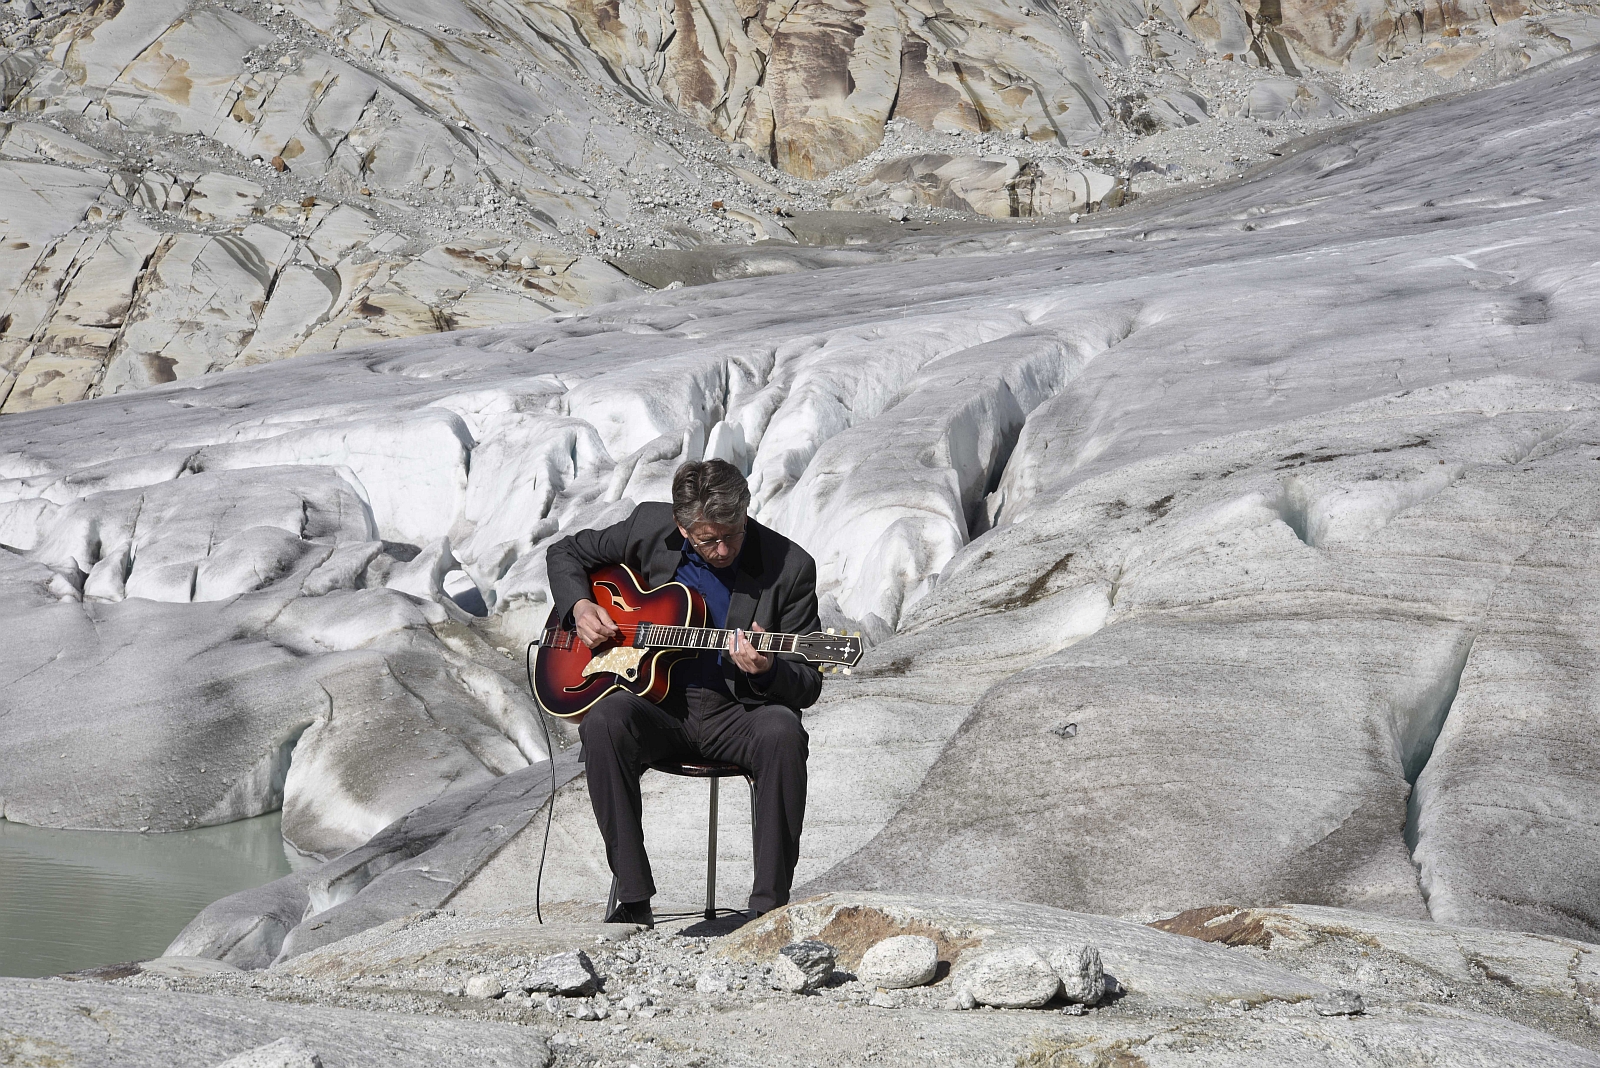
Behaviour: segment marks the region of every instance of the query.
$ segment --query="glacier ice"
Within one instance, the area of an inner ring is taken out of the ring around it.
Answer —
[[[1592,854],[1593,766],[1574,737],[1590,691],[1578,632],[1592,578],[1581,499],[1591,489],[1600,267],[1595,264],[1600,63],[1582,56],[1507,86],[1328,135],[1242,181],[1077,226],[908,239],[882,263],[660,293],[549,320],[321,355],[0,419],[0,614],[14,650],[4,663],[4,815],[47,825],[173,828],[261,811],[281,775],[286,835],[310,853],[339,853],[412,810],[545,757],[515,657],[548,610],[541,554],[552,538],[664,496],[675,465],[715,449],[749,465],[758,515],[815,551],[830,623],[863,628],[878,642],[860,671],[809,713],[815,782],[803,877],[834,885],[939,886],[1112,912],[1283,898],[1586,932],[1600,909],[1600,876],[1557,881],[1564,862]],[[579,781],[557,803],[571,892],[603,897]],[[527,885],[525,834],[467,880],[467,891]],[[660,849],[665,878],[693,877],[700,837],[684,833]],[[460,571],[489,612],[475,620],[443,588]],[[1494,871],[1542,872],[1517,890]],[[652,794],[647,811],[700,805]],[[1415,852],[1404,833],[1416,775]]]

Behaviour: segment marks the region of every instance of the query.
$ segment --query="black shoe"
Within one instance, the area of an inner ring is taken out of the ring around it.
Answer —
[[[605,919],[604,923],[623,923],[636,924],[646,928],[654,929],[654,917],[648,900],[640,902],[628,903],[619,903],[613,912]]]

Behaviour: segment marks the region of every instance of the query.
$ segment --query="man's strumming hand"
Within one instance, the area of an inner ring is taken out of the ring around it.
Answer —
[[[613,641],[620,637],[620,631],[605,609],[591,600],[585,599],[574,604],[573,613],[575,628],[580,639],[588,648],[593,649],[609,641]]]
[[[756,650],[742,631],[736,630],[729,640],[728,652],[735,664],[746,674],[757,675],[764,673],[772,666],[774,656]],[[764,628],[757,624],[752,624],[752,632],[763,632]]]

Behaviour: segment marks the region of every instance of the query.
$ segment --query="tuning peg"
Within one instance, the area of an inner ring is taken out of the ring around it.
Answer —
[[[826,628],[826,633],[831,635],[836,633],[833,627]]]
[[[847,666],[840,669],[841,673],[848,676],[852,674],[852,669]]]

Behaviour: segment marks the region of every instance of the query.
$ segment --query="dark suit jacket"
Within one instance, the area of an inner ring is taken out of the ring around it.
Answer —
[[[562,619],[569,620],[576,601],[592,597],[587,571],[605,564],[625,563],[639,575],[647,589],[672,581],[683,558],[685,538],[679,533],[669,503],[643,503],[627,519],[603,530],[581,530],[553,544],[547,551],[548,576],[554,604]],[[751,519],[737,565],[738,571],[730,599],[727,628],[747,629],[755,622],[774,632],[801,633],[820,630],[815,587],[815,564],[809,554],[783,536]],[[818,669],[790,654],[779,654],[774,675],[760,692],[727,656],[722,661],[730,692],[746,705],[781,704],[797,711],[815,703],[823,683]]]

